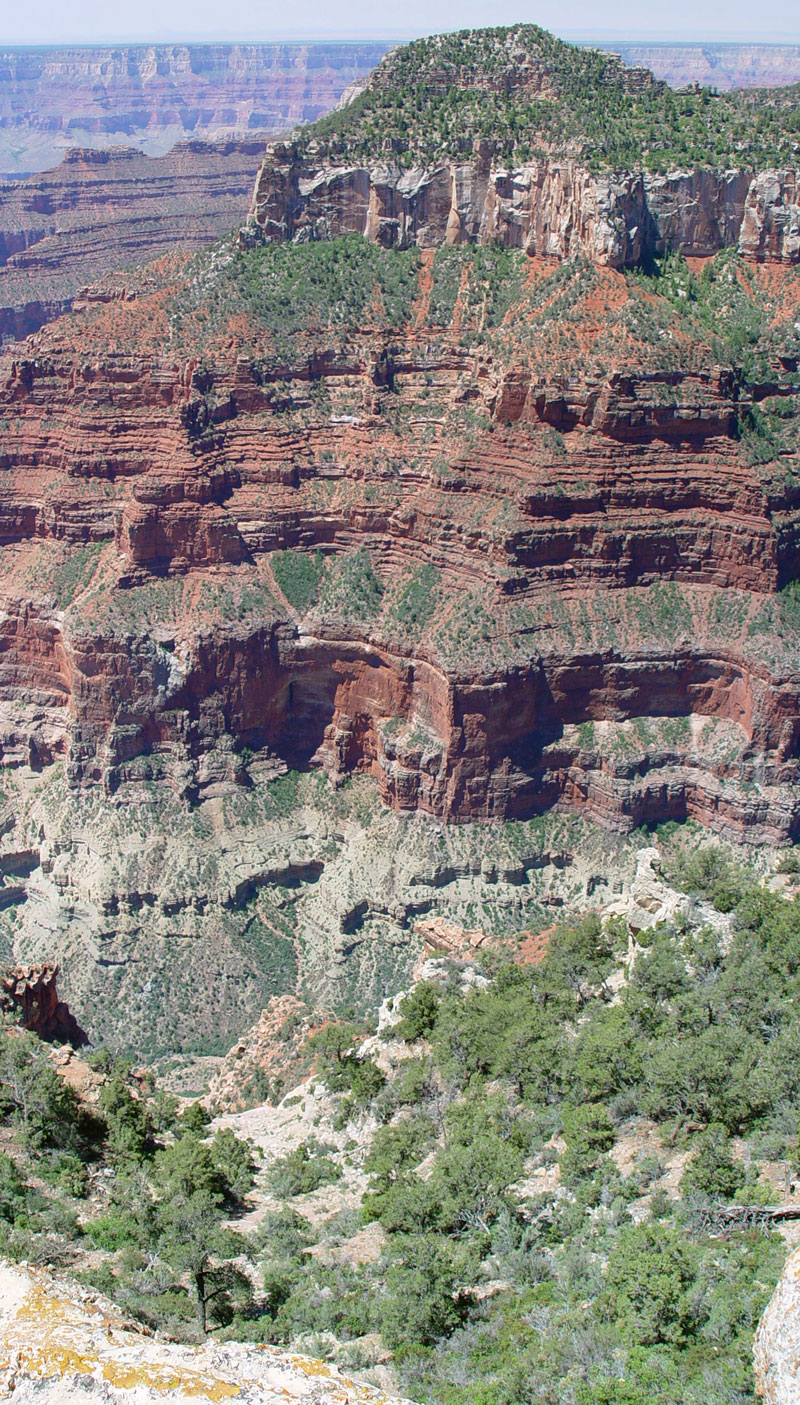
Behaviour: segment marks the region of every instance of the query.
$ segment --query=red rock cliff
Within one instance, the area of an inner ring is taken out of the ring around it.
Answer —
[[[387,803],[452,819],[514,817],[557,805],[582,806],[614,828],[691,815],[731,835],[765,843],[797,833],[800,684],[794,617],[779,590],[798,575],[800,493],[779,445],[772,465],[749,455],[739,425],[762,404],[793,408],[796,359],[774,350],[769,376],[751,391],[703,348],[686,344],[683,368],[659,369],[660,352],[633,332],[653,296],[618,273],[531,264],[515,305],[489,339],[478,334],[487,295],[469,294],[470,263],[464,262],[448,326],[433,319],[439,268],[425,255],[406,322],[389,326],[385,312],[340,334],[311,328],[282,352],[233,312],[216,326],[201,358],[174,349],[176,307],[184,307],[181,336],[203,338],[210,305],[204,294],[187,329],[185,295],[165,273],[150,274],[133,300],[96,305],[40,334],[3,372],[0,525],[4,547],[0,684],[3,763],[43,766],[63,756],[73,785],[101,782],[110,793],[142,770],[190,798],[246,782],[248,757],[375,774]],[[800,307],[796,274],[748,274],[773,330]],[[316,589],[298,594],[286,572],[301,569]],[[680,320],[663,326],[680,347]],[[572,320],[553,316],[566,295]]]

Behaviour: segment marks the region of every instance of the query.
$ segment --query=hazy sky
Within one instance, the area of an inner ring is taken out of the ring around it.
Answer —
[[[520,20],[537,22],[565,36],[624,34],[631,37],[800,39],[800,0],[702,0],[674,0],[658,7],[628,0],[449,0],[289,0],[181,0],[141,0],[116,6],[112,0],[41,0],[23,5],[17,0],[0,0],[0,45],[11,44],[209,38],[353,37],[359,35],[405,37],[478,25],[511,23]]]

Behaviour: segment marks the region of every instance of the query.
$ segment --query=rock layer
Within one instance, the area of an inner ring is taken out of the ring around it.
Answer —
[[[9,363],[0,402],[9,427],[1,465],[7,474],[0,521],[7,562],[0,683],[5,701],[4,763],[42,766],[63,757],[71,783],[120,788],[143,762],[189,802],[247,780],[242,748],[279,766],[323,765],[337,779],[361,769],[376,775],[386,803],[452,820],[510,818],[564,803],[580,805],[614,828],[688,815],[760,844],[796,833],[800,686],[790,643],[776,654],[765,602],[799,571],[800,529],[795,491],[744,462],[738,449],[739,391],[729,371],[614,372],[601,381],[545,381],[440,332],[397,328],[387,338],[365,332],[309,362],[301,355],[268,369],[256,355],[219,356],[213,368],[166,354],[82,356],[57,345]],[[284,597],[270,563],[286,550],[318,555],[335,594],[303,618]],[[335,604],[336,571],[359,568],[363,551],[386,602],[379,620],[350,618],[347,591]],[[441,604],[427,635],[406,631],[402,601],[421,570]],[[422,453],[411,453],[406,423],[430,412],[431,385],[438,419]],[[485,417],[467,452],[458,451],[464,404],[476,403]],[[308,420],[309,388],[327,404],[323,418]],[[628,296],[610,273],[602,297]],[[738,602],[722,627],[721,591]],[[87,335],[102,334],[104,310],[86,324]],[[636,732],[640,718],[658,718],[647,736]],[[19,724],[22,700],[36,718]]]
[[[86,285],[110,270],[140,265],[176,247],[198,250],[219,238],[237,223],[250,191],[263,143],[256,138],[240,138],[214,143],[197,140],[176,146],[169,155],[153,159],[122,147],[108,151],[73,149],[55,170],[23,181],[0,183],[0,337],[22,338],[70,308],[75,298],[91,296]]]

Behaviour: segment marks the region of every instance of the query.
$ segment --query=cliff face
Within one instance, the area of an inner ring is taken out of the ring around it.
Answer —
[[[168,784],[191,801],[241,777],[240,749],[293,766],[324,765],[335,778],[363,769],[377,776],[386,803],[457,820],[525,815],[561,803],[583,805],[612,828],[688,814],[755,843],[784,838],[796,830],[800,685],[788,632],[777,646],[772,603],[800,563],[800,521],[794,482],[743,456],[739,425],[756,410],[724,366],[668,371],[642,367],[565,376],[546,355],[552,301],[564,279],[543,265],[523,285],[531,307],[516,332],[506,320],[491,345],[474,345],[463,321],[487,314],[468,302],[469,261],[453,271],[425,257],[414,275],[409,322],[321,341],[313,330],[285,356],[236,349],[207,358],[100,351],[110,316],[119,331],[165,315],[163,291],[90,308],[74,326],[75,350],[60,331],[7,366],[0,404],[6,420],[2,530],[6,558],[3,668],[5,761],[43,765],[63,756],[72,784],[101,782],[110,794],[125,782],[137,757],[156,757]],[[615,302],[619,338],[649,304],[620,274],[573,271],[571,296],[585,335],[616,339],[606,320]],[[793,412],[794,359],[784,357],[757,390],[759,401]],[[425,322],[439,282],[451,286],[456,306],[450,331]],[[511,349],[527,318],[546,373]],[[320,588],[300,603],[286,571],[309,571]],[[783,309],[800,291],[788,274],[773,293]],[[36,722],[20,727],[18,706],[36,699]],[[662,718],[647,740],[634,719]]]
[[[739,238],[740,248],[746,257],[763,261],[786,262],[800,262],[800,193],[797,171],[762,172],[754,179],[748,191]]]
[[[10,49],[0,52],[0,173],[29,173],[57,165],[68,147],[128,145],[158,156],[189,135],[208,138],[249,132],[276,132],[316,118],[333,107],[349,84],[365,77],[390,46],[384,43],[361,43],[144,45],[55,47],[46,49]]]
[[[78,1048],[88,1041],[65,1002],[58,999],[57,987],[58,967],[51,963],[34,967],[12,967],[0,972],[0,1012],[18,1021],[25,1028],[47,1041],[67,1042]]]
[[[75,296],[97,277],[112,269],[139,265],[174,247],[197,250],[219,238],[238,222],[250,191],[262,143],[252,138],[212,142],[195,141],[182,143],[165,156],[153,159],[124,148],[102,151],[76,149],[53,171],[21,181],[0,183],[0,337],[22,338],[70,307]]]
[[[800,219],[796,172],[716,172],[705,167],[662,175],[595,175],[579,163],[543,160],[513,169],[494,163],[487,144],[478,142],[471,161],[446,161],[434,168],[404,170],[390,162],[370,167],[343,165],[293,143],[271,142],[258,175],[250,215],[252,232],[273,241],[334,238],[344,233],[357,232],[384,246],[431,248],[442,244],[493,243],[561,260],[581,257],[615,268],[632,267],[672,250],[690,257],[707,257],[736,244],[749,259],[790,263],[800,261]]]

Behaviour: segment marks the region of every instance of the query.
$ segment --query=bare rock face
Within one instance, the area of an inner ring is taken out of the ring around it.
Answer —
[[[445,161],[433,168],[407,170],[390,162],[372,166],[339,165],[309,144],[270,142],[256,182],[249,225],[267,239],[303,241],[357,232],[384,246],[431,248],[446,244],[499,242],[527,253],[562,260],[582,257],[612,268],[632,267],[671,248],[691,257],[707,257],[738,242],[748,257],[795,263],[800,255],[792,234],[794,216],[784,213],[783,186],[793,187],[794,172],[780,177],[769,172],[754,180],[751,170],[717,172],[707,167],[667,174],[594,174],[578,162],[544,159],[512,169],[494,163],[486,143],[476,141],[471,160]],[[770,237],[755,237],[752,227],[768,225]]]
[[[245,1405],[281,1405],[288,1399],[311,1405],[393,1405],[382,1391],[347,1379],[327,1364],[270,1348],[215,1342],[193,1348],[159,1340],[134,1324],[101,1295],[45,1270],[0,1262],[0,1398],[21,1405],[81,1405],[96,1401],[109,1405],[155,1405],[166,1397],[176,1402],[236,1400]]]
[[[797,171],[762,172],[755,177],[748,192],[740,236],[740,247],[745,256],[754,260],[789,264],[800,261],[800,184]]]
[[[419,979],[419,973],[425,963],[433,959],[449,958],[455,960],[470,960],[477,952],[493,943],[489,935],[479,930],[469,930],[440,916],[420,920],[415,925],[415,931],[422,939],[422,949],[412,972],[414,979]]]
[[[800,1397],[800,1250],[796,1250],[788,1259],[781,1278],[758,1326],[754,1347],[754,1363],[756,1383],[756,1392],[766,1405],[795,1405]]]
[[[25,1029],[37,1035],[43,1040],[68,1043],[77,1048],[87,1043],[87,1036],[80,1028],[66,1003],[59,999],[56,986],[58,967],[52,964],[30,967],[12,967],[0,973],[0,1011],[19,1021]]]
[[[498,240],[509,246],[560,259],[583,255],[614,267],[637,263],[641,256],[645,193],[639,178],[594,177],[574,163],[536,163],[511,171],[489,163],[478,142],[472,161],[446,161],[434,168],[405,170],[390,163],[367,167],[314,163],[313,152],[301,156],[295,143],[270,143],[257,179],[251,211],[251,222],[267,239],[303,241],[357,232],[384,246],[433,248],[439,245]]]

